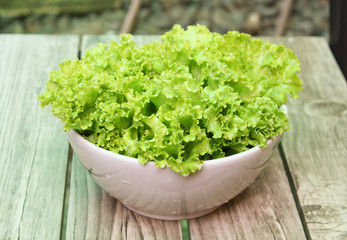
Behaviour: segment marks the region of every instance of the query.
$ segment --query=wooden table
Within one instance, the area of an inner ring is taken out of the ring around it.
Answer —
[[[62,123],[51,114],[49,109],[41,110],[36,98],[47,80],[50,71],[58,68],[58,63],[69,58],[77,57],[87,49],[98,42],[106,42],[118,36],[84,36],[80,39],[77,35],[60,36],[56,35],[11,35],[1,34],[0,39],[0,234],[0,239],[176,239],[182,238],[203,239],[347,239],[347,85],[330,51],[326,39],[314,37],[282,38],[266,38],[273,43],[282,42],[297,54],[302,64],[302,76],[304,87],[300,99],[289,102],[289,114],[291,129],[286,134],[270,162],[254,183],[241,194],[212,213],[189,221],[189,228],[185,227],[188,221],[164,221],[147,218],[132,212],[125,208],[96,185],[69,148],[68,140],[62,129]],[[134,39],[140,44],[159,38],[155,36],[138,36]]]

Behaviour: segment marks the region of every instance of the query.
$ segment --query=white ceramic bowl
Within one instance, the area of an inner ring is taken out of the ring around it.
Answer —
[[[272,155],[273,151],[280,139],[280,136],[268,141],[269,146],[264,149],[256,147],[241,153],[227,157],[213,160],[205,161],[201,170],[187,177],[183,177],[168,168],[161,169],[155,166],[154,162],[149,162],[144,166],[139,163],[137,159],[117,154],[98,147],[85,139],[73,130],[68,133],[68,137],[73,149],[84,166],[91,174],[97,184],[127,207],[132,210],[142,215],[154,218],[168,220],[177,220],[193,218],[207,214],[230,200],[242,191],[252,183],[262,170]]]

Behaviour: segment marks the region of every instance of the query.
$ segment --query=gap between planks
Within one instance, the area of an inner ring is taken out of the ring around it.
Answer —
[[[67,224],[68,210],[70,193],[71,175],[72,168],[73,150],[70,143],[69,142],[68,149],[67,163],[66,172],[65,184],[64,197],[62,209],[62,216],[61,221],[60,238],[61,240],[65,240],[66,238],[66,230]],[[78,43],[78,49],[77,58],[81,60],[81,50],[82,38],[83,37],[79,36]]]
[[[310,235],[309,231],[303,210],[300,203],[300,199],[299,199],[292,175],[289,168],[288,162],[283,149],[282,142],[280,142],[278,147],[280,156],[282,161],[283,165],[288,181],[293,197],[296,208],[298,212],[299,217],[302,224],[303,229],[306,239],[312,240],[310,239],[312,239]]]
[[[66,172],[65,187],[63,204],[62,211],[61,227],[60,234],[60,238],[61,240],[65,240],[66,238],[66,229],[67,223],[68,209],[70,192],[71,176],[72,164],[73,154],[73,150],[70,144],[69,144],[68,148],[67,165]]]

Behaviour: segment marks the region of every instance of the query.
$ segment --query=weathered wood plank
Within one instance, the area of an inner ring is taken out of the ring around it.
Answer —
[[[64,59],[76,56],[78,48],[78,36],[10,35],[0,35],[0,130],[0,239],[59,239],[64,196],[68,142],[62,131],[62,126],[57,119],[52,116],[48,109],[42,111],[36,98],[47,80],[50,70],[57,67],[57,63]]]
[[[85,170],[76,157],[74,157],[72,169],[70,193],[66,234],[66,239],[181,239],[180,221],[164,221],[152,219],[139,215],[127,209],[119,202],[110,196],[104,191],[99,188],[93,180],[87,171]],[[90,48],[97,43],[106,43],[113,39],[118,39],[118,36],[84,36],[82,43],[82,55],[85,51],[85,49]],[[159,38],[150,36],[146,37],[135,37],[136,42],[140,44],[151,41]]]
[[[214,212],[202,217],[190,220],[191,239],[305,239],[303,227],[301,223],[287,179],[278,150],[276,150],[271,160],[253,184],[238,196],[222,206]]]
[[[302,71],[301,75],[304,83],[304,89],[299,100],[289,101],[289,113],[292,129],[283,140],[283,147],[305,217],[310,234],[313,239],[347,239],[347,233],[347,139],[347,87],[346,82],[332,55],[325,39],[321,38],[310,38],[297,38],[281,39],[285,44],[296,52],[302,64]]]

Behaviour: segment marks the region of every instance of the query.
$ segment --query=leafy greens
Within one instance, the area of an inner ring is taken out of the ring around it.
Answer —
[[[201,169],[205,160],[220,158],[244,151],[258,145],[262,148],[267,147],[267,141],[289,129],[288,119],[280,106],[286,103],[288,93],[295,99],[302,88],[302,83],[297,74],[300,70],[300,64],[294,53],[282,45],[275,45],[232,30],[224,35],[212,33],[203,25],[188,26],[187,30],[176,24],[172,29],[161,37],[162,41],[138,46],[133,41],[130,34],[121,35],[119,43],[112,41],[107,45],[99,43],[93,50],[87,50],[81,60],[73,59],[62,62],[59,70],[51,72],[45,91],[40,94],[38,98],[42,106],[51,105],[52,113],[64,122],[64,131],[74,129],[87,139],[98,146],[116,153],[137,158],[142,165],[151,160],[160,168],[167,166],[185,177]]]

